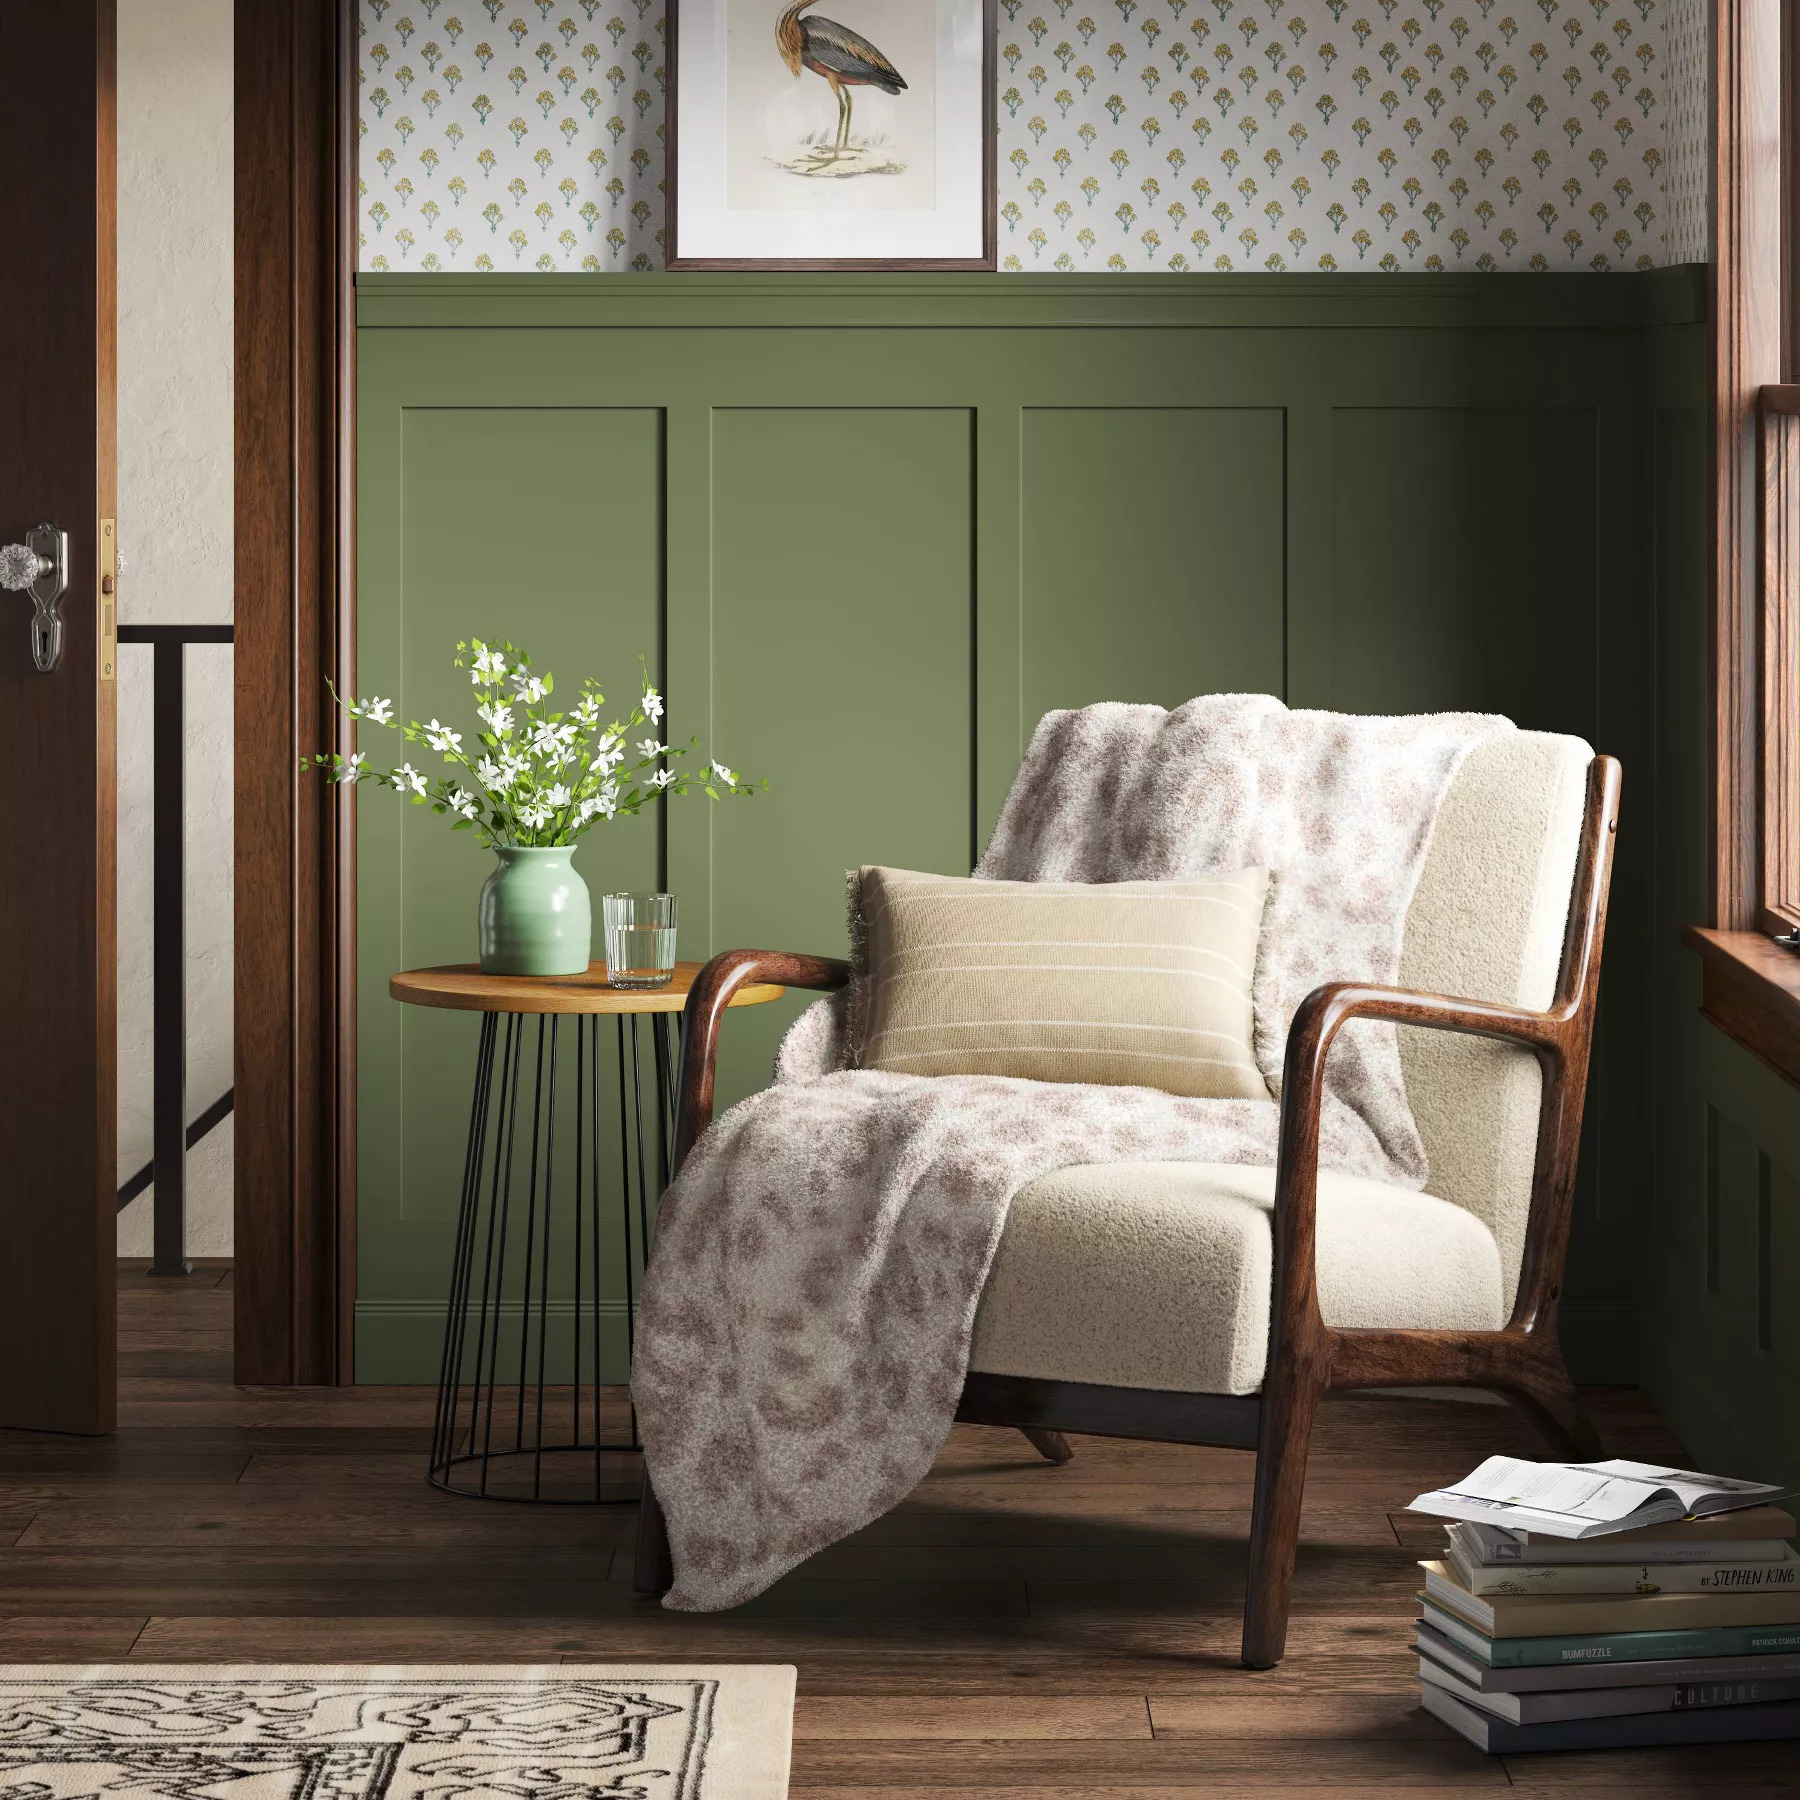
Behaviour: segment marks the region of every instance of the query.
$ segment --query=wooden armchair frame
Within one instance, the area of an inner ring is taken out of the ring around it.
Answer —
[[[1221,1397],[969,1372],[958,1409],[958,1420],[1019,1428],[1053,1462],[1069,1460],[1066,1432],[1254,1449],[1257,1455],[1241,1660],[1250,1668],[1271,1668],[1283,1655],[1312,1418],[1319,1397],[1329,1391],[1394,1386],[1463,1386],[1497,1392],[1526,1415],[1559,1454],[1588,1458],[1602,1449],[1564,1366],[1557,1330],[1618,813],[1620,766],[1604,755],[1591,764],[1571,905],[1555,998],[1546,1012],[1393,988],[1331,983],[1312,992],[1296,1013],[1286,1052],[1273,1223],[1272,1317],[1262,1393]],[[1314,1274],[1320,1117],[1326,1057],[1338,1030],[1359,1016],[1525,1044],[1540,1061],[1543,1085],[1526,1240],[1514,1311],[1499,1331],[1334,1329],[1321,1319]],[[747,982],[830,991],[849,980],[846,962],[804,955],[736,949],[711,959],[694,984],[684,1020],[674,1161],[678,1166],[711,1119],[718,1034],[730,995]],[[646,1473],[634,1586],[642,1593],[665,1592],[672,1577],[664,1521]]]

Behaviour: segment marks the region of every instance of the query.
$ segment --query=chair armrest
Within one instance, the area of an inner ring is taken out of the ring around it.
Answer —
[[[1581,837],[1555,997],[1543,1012],[1501,1004],[1371,985],[1332,983],[1314,990],[1297,1010],[1287,1043],[1275,1201],[1270,1367],[1281,1348],[1318,1378],[1335,1366],[1340,1384],[1377,1385],[1383,1338],[1394,1335],[1373,1331],[1330,1333],[1323,1325],[1317,1302],[1315,1254],[1318,1146],[1326,1055],[1338,1030],[1352,1018],[1364,1017],[1521,1043],[1533,1051],[1544,1073],[1526,1238],[1513,1310],[1505,1330],[1555,1347],[1555,1318],[1569,1227],[1619,809],[1620,766],[1612,757],[1596,756],[1590,766]],[[1451,1334],[1466,1346],[1469,1334]]]
[[[1564,1158],[1571,1178],[1581,1110],[1580,1084],[1571,1102],[1569,1074],[1575,1062],[1584,1076],[1591,1023],[1591,988],[1542,1012],[1490,1002],[1369,985],[1334,982],[1313,990],[1296,1011],[1285,1055],[1274,1215],[1273,1334],[1327,1353],[1326,1334],[1318,1307],[1316,1275],[1316,1215],[1319,1144],[1326,1058],[1337,1032],[1352,1019],[1366,1018],[1515,1042],[1530,1048],[1543,1066],[1544,1082],[1532,1207],[1533,1239],[1539,1238],[1540,1195]],[[1544,1293],[1540,1273],[1545,1259],[1529,1245],[1510,1328],[1532,1329],[1543,1303],[1554,1304],[1555,1292]]]
[[[744,986],[762,983],[830,992],[848,984],[851,966],[844,961],[797,953],[740,949],[714,955],[694,981],[684,1013],[672,1168],[678,1172],[695,1142],[711,1121],[718,1038],[721,1022],[733,995]]]

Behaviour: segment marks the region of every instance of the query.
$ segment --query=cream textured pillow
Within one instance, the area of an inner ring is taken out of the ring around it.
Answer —
[[[1194,1097],[1270,1097],[1253,1055],[1251,986],[1269,871],[1256,867],[1197,881],[1088,884],[962,879],[870,866],[859,873],[869,975],[860,1062],[865,1068],[929,1075],[984,1073],[1056,1082],[1151,1086]]]

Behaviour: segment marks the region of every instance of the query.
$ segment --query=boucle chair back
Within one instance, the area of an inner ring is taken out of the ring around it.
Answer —
[[[1554,998],[1573,887],[1592,749],[1577,738],[1519,731],[1489,737],[1467,757],[1446,795],[1405,928],[1399,978],[1405,987],[1544,1010]],[[1471,1037],[1402,1027],[1399,1036],[1408,1093],[1429,1162],[1428,1192],[1462,1206],[1486,1222],[1500,1247],[1508,1305],[1516,1288],[1528,1218],[1540,1098],[1540,1069],[1529,1049]]]

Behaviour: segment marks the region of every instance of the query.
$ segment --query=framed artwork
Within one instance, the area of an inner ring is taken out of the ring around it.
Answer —
[[[995,266],[994,0],[668,0],[667,249],[670,269],[992,270]]]

